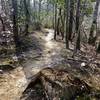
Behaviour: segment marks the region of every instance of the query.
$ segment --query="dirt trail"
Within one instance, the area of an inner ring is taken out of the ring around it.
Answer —
[[[37,34],[31,34],[30,37],[33,38],[35,37],[40,44],[40,41],[43,47],[42,51],[41,49],[40,51],[37,47],[37,50],[34,50],[32,49],[24,53],[24,54],[26,57],[25,63],[23,64],[23,68],[21,67],[19,67],[12,71],[7,73],[5,73],[1,75],[0,76],[0,100],[19,100],[20,97],[25,88],[26,88],[28,81],[30,81],[30,77],[31,77],[37,73],[43,68],[47,67],[51,67],[60,62],[63,58],[61,58],[60,54],[59,54],[61,50],[63,45],[59,42],[58,44],[57,42],[53,40],[53,32],[54,34],[53,30],[45,30],[49,33],[43,33],[37,32]],[[34,56],[39,56],[35,60]],[[34,39],[33,42],[35,41]]]
[[[40,54],[42,55],[39,57],[38,56],[36,60],[32,60],[35,58],[33,56],[33,59],[27,60],[27,62],[23,65],[26,66],[24,70],[26,74],[26,75],[28,78],[32,76],[32,75],[37,73],[38,72],[42,69],[46,67],[52,67],[57,64],[65,58],[62,58],[60,54],[62,49],[64,46],[62,43],[54,41],[53,38],[54,38],[53,34],[54,36],[54,31],[50,29],[49,30],[47,29],[45,30],[49,33],[43,33],[45,34],[44,36],[42,32],[42,34],[40,33],[38,34],[38,32],[36,36],[36,37],[41,40],[42,39],[41,43],[43,47],[43,51],[38,52],[37,55]],[[33,52],[34,54],[34,51],[30,50],[32,51],[30,51],[27,53],[30,59],[30,55],[31,57]],[[32,34],[31,37],[36,35]],[[37,35],[38,35],[39,35],[38,38]]]

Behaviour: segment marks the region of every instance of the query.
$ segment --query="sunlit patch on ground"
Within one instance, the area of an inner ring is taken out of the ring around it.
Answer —
[[[45,39],[47,42],[53,39],[54,35],[54,31],[53,30],[49,30],[49,35],[48,33]]]
[[[19,100],[20,97],[22,92],[23,92],[27,83],[26,77],[24,73],[22,68],[20,67],[18,67],[18,68],[9,73],[6,73],[0,76],[0,100]]]
[[[55,45],[56,47],[55,43],[52,42],[54,41],[50,41],[53,39],[54,35],[54,31],[53,30],[49,30],[49,34],[47,34],[47,36],[45,38],[46,44],[45,42],[45,47],[50,49],[54,48]]]
[[[36,74],[42,69],[37,67],[35,68],[33,68],[32,71],[35,75]]]

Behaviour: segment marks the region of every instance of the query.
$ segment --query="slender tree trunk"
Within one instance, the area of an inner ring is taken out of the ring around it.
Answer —
[[[49,4],[48,0],[47,1],[47,12],[46,10],[47,14],[48,16],[49,10]]]
[[[29,31],[28,32],[30,19],[29,9],[28,9],[30,4],[30,0],[24,0],[25,10],[26,21],[25,28],[25,35],[28,35]]]
[[[72,38],[72,34],[73,26],[73,17],[74,5],[74,0],[70,0],[70,12],[69,25],[69,40],[73,39]]]
[[[55,28],[55,24],[54,26],[55,22],[55,4],[53,4],[53,17],[52,24],[54,30]]]
[[[61,21],[62,27],[61,25],[60,31],[62,38],[63,41],[64,37],[64,32],[65,20],[63,19],[63,15],[61,14],[60,18],[61,16]]]
[[[20,45],[18,33],[18,25],[17,21],[18,15],[17,17],[18,13],[17,14],[18,10],[17,5],[17,0],[12,0],[12,4],[13,12],[13,30],[14,38],[16,49],[16,55],[18,56],[20,52]]]
[[[54,33],[54,38],[56,41],[57,29],[57,0],[55,2],[55,8],[54,6],[55,10],[55,19],[54,17],[55,21],[55,25],[53,26],[55,26]]]
[[[48,0],[47,0],[47,4],[46,7],[47,5],[46,14],[47,20],[46,24],[48,25],[48,20],[49,8],[49,4]]]
[[[65,10],[66,8],[65,13],[65,20],[66,18],[65,22],[66,20],[65,24],[66,28],[65,27],[66,38],[65,36],[66,44],[66,48],[69,48],[69,41],[68,36],[69,38],[68,27],[68,17],[69,13],[68,15],[69,7],[69,0],[65,0]]]
[[[57,24],[57,35],[60,35],[60,28],[59,25],[60,27],[60,22],[61,12],[61,8],[59,8],[59,11]]]
[[[41,22],[41,17],[40,19],[41,13],[41,4],[42,0],[39,0],[39,17],[38,15],[39,19],[39,22]]]
[[[79,26],[80,22],[80,2],[82,1],[78,0],[77,3],[76,16],[76,32],[77,36],[76,45],[76,50],[80,50],[80,30],[79,28],[80,24]]]
[[[96,39],[96,35],[94,38],[94,31],[96,28],[97,24],[97,20],[98,10],[100,2],[100,0],[96,0],[95,10],[93,16],[93,20],[92,25],[90,31],[90,33],[88,41],[89,44],[95,44]]]
[[[36,19],[36,0],[34,0],[34,23]]]

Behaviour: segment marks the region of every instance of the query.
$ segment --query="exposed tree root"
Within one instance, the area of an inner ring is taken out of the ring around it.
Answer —
[[[53,69],[51,68],[46,68],[42,70],[41,70],[32,80],[29,84],[25,91],[24,90],[23,97],[21,98],[25,98],[27,99],[21,99],[23,100],[40,100],[40,96],[41,98],[41,100],[60,100],[58,99],[67,100],[72,100],[83,93],[89,93],[90,91],[90,87],[83,81],[78,78],[75,77],[70,74],[66,71]],[[32,92],[31,97],[31,99],[29,98],[30,96],[27,92],[31,89],[30,93],[32,91],[38,91],[38,95],[36,95],[35,96],[35,92]],[[38,89],[36,89],[38,83],[39,87],[39,92],[38,90]],[[26,96],[27,94],[27,97]],[[37,97],[38,96],[38,99]]]

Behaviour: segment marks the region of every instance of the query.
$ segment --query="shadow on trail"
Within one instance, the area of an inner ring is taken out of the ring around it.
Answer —
[[[21,41],[20,39],[21,43],[21,48],[23,52],[26,52],[32,50],[38,50],[42,52],[43,48],[43,44],[42,46],[40,42],[39,40],[40,39],[38,39],[34,36],[32,34],[32,38],[31,35],[28,36],[23,39],[23,37]],[[34,34],[34,33],[33,32],[33,34]]]
[[[25,74],[27,81],[28,79],[28,83],[30,82],[33,77],[43,69],[49,67],[49,68],[62,69],[66,70],[70,73],[71,73],[75,76],[81,79],[86,81],[86,83],[92,84],[90,83],[88,82],[90,81],[87,81],[87,76],[91,81],[92,77],[91,75],[94,74],[95,76],[96,72],[95,74],[96,69],[94,69],[89,66],[81,67],[81,65],[82,61],[78,61],[66,58],[63,57],[61,53],[63,52],[64,44],[62,42],[58,42],[53,40],[53,34],[54,36],[53,30],[48,30],[48,32],[40,34],[36,34],[35,39],[34,40],[34,36],[35,34],[31,34],[31,40],[33,40],[31,44],[34,47],[29,50],[30,51],[25,52],[26,57],[26,61],[23,65],[23,70]],[[68,50],[70,51],[69,53],[67,49],[66,51],[68,52],[63,55],[68,55],[72,54],[73,50]],[[44,90],[37,84],[36,89],[41,89],[38,91],[42,90],[40,91]],[[31,95],[29,95],[31,93],[29,89],[28,95],[31,100]],[[95,84],[98,86],[98,80],[97,83],[94,82],[93,84]],[[39,94],[42,95],[39,97],[43,96],[43,94]],[[98,73],[99,73],[98,69],[97,72]],[[33,90],[32,93],[34,92]],[[38,98],[36,99],[38,100]],[[38,56],[39,55],[41,56]]]
[[[32,34],[30,35],[31,39],[31,43],[30,43],[32,47],[32,48],[24,53],[26,57],[26,61],[23,65],[23,69],[27,78],[29,79],[29,77],[31,77],[42,69],[48,67],[53,67],[55,63],[56,64],[60,62],[59,61],[63,60],[62,59],[60,55],[61,47],[57,42],[53,40],[54,31],[52,30],[46,30],[46,32],[45,33],[41,33],[37,32],[38,33]]]

